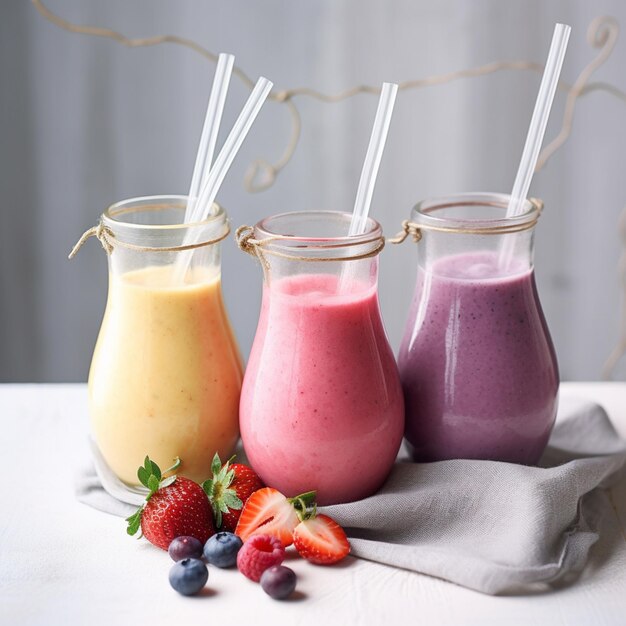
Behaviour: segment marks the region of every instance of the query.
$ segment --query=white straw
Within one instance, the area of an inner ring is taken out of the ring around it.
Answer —
[[[388,133],[398,88],[398,84],[388,83],[383,84],[371,136],[358,187],[350,225],[348,235],[351,236],[363,233],[365,229],[377,176]]]
[[[271,90],[273,83],[264,77],[260,77],[255,86],[218,156],[205,181],[201,190],[198,202],[198,213],[200,221],[205,219],[214,212],[214,201],[225,176],[259,112]]]
[[[545,133],[549,116],[559,79],[571,30],[571,26],[557,23],[555,27],[547,60],[520,163],[514,183],[506,213],[506,217],[514,217],[522,213],[536,165]],[[499,266],[507,268],[512,260],[516,237],[507,237],[499,253]]]
[[[362,234],[365,230],[377,176],[386,142],[398,88],[398,84],[388,83],[383,83],[373,127],[361,174],[349,229],[348,236]],[[357,269],[354,264],[342,263],[337,289],[338,293],[342,293],[349,289]]]
[[[209,99],[190,186],[184,220],[185,223],[194,222],[192,218],[200,189],[203,182],[207,175],[212,163],[220,125],[234,62],[234,55],[221,53],[218,58],[212,87]]]
[[[225,142],[208,174],[204,179],[193,215],[195,222],[204,221],[214,213],[214,201],[228,171],[232,163],[260,110],[271,90],[273,83],[264,77],[260,77]],[[178,254],[174,276],[175,282],[181,282],[185,276],[193,255],[193,250]],[[184,246],[196,243],[198,234],[189,232],[184,239]]]
[[[558,23],[555,27],[548,57],[522,155],[507,210],[507,218],[520,214],[529,189],[540,151],[563,63],[571,30],[570,26]]]

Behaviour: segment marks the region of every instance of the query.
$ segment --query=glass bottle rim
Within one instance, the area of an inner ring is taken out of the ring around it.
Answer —
[[[519,215],[512,217],[506,217],[505,213],[510,199],[510,194],[490,192],[470,192],[438,197],[428,198],[417,203],[411,211],[411,219],[418,225],[457,231],[461,233],[465,230],[472,231],[479,229],[524,228],[525,226],[532,227],[539,217],[542,209],[542,202],[534,199],[526,199],[522,204],[524,210]],[[457,207],[466,207],[468,206],[500,208],[505,212],[501,217],[443,217],[434,215],[437,211]]]
[[[163,209],[180,209],[183,217],[187,202],[188,196],[179,194],[164,194],[158,195],[133,197],[116,202],[106,208],[102,215],[105,225],[111,228],[119,227],[131,229],[138,231],[164,231],[202,227],[223,223],[227,217],[224,208],[216,202],[212,205],[217,208],[216,212],[209,216],[204,220],[186,223],[182,222],[170,224],[148,224],[131,222],[120,218],[120,216],[139,211],[157,211]]]
[[[276,239],[270,243],[281,246],[303,248],[330,249],[356,246],[376,242],[382,237],[382,225],[372,217],[367,217],[365,233],[356,235],[324,236],[312,236],[290,232],[285,232],[285,228],[280,228],[281,221],[301,219],[327,221],[331,219],[345,223],[347,233],[352,216],[352,212],[321,210],[303,211],[286,212],[269,216],[256,223],[254,227],[255,236],[259,239],[266,239],[271,240]]]

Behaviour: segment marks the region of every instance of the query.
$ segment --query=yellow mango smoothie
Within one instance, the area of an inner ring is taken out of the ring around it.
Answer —
[[[89,390],[92,430],[100,451],[112,471],[125,483],[138,484],[137,469],[147,455],[162,467],[168,467],[176,455],[182,459],[181,474],[199,482],[209,477],[211,461],[216,451],[223,460],[231,455],[239,436],[238,409],[242,378],[242,363],[223,303],[219,269],[195,269],[185,284],[173,284],[172,265],[154,266],[110,276],[108,300],[89,375]]]

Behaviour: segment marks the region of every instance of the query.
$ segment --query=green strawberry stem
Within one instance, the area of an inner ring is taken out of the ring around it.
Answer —
[[[317,506],[315,501],[316,497],[316,491],[310,491],[288,499],[289,503],[293,506],[296,511],[298,518],[302,521],[316,517]]]
[[[237,495],[236,490],[231,486],[235,477],[235,472],[231,468],[231,463],[235,457],[234,455],[222,465],[220,458],[216,452],[211,463],[212,478],[202,483],[202,487],[210,502],[213,510],[216,528],[219,529],[222,525],[223,514],[227,514],[232,510],[239,510],[243,508],[243,503]]]
[[[149,490],[144,502],[135,513],[126,519],[128,523],[127,532],[131,536],[136,534],[140,527],[142,513],[146,503],[158,490],[169,486],[175,482],[177,476],[173,475],[163,478],[163,474],[169,474],[176,471],[181,465],[180,457],[176,457],[172,466],[162,473],[158,465],[146,455],[143,466],[138,467],[137,475],[140,482],[143,485]],[[140,533],[138,538],[142,538]]]

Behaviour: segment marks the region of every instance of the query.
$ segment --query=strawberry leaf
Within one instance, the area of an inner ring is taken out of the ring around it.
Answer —
[[[143,466],[138,467],[137,475],[140,482],[143,486],[148,487],[148,484],[149,474]]]
[[[211,470],[214,475],[219,474],[221,469],[222,469],[222,464],[220,459],[218,453],[215,453],[211,465]]]
[[[238,510],[243,507],[243,503],[234,490],[226,490],[223,494],[222,500],[225,505],[230,509]],[[227,510],[223,512],[228,512]]]
[[[161,489],[165,488],[169,486],[175,482],[177,477],[175,476],[171,476],[162,480],[159,484],[159,489]]]
[[[161,488],[171,485],[176,479],[175,475],[169,477],[162,480],[162,473],[159,466],[146,455],[143,465],[138,468],[137,475],[141,484],[148,488],[149,492],[146,497],[146,501],[149,501],[152,496]],[[173,466],[165,471],[166,474],[177,469],[181,463],[180,458],[176,457]]]
[[[157,481],[161,481],[161,471],[159,467],[155,462],[151,461],[150,460],[151,466],[151,473],[156,477]]]
[[[159,481],[155,474],[151,474],[148,480],[148,488],[152,493],[156,492],[159,488]]]
[[[223,482],[224,487],[229,487],[232,483],[235,477],[235,474],[234,470],[230,470],[225,474]]]
[[[224,488],[229,487],[232,482],[235,476],[234,472],[228,470],[228,465],[224,465],[224,466],[220,472],[219,477],[220,482]]]
[[[143,466],[139,467],[137,473],[138,478],[141,484],[148,488],[149,493],[146,499],[147,500],[159,489],[159,482],[161,479],[161,471],[158,465],[149,458],[150,457],[146,455]]]
[[[141,520],[143,509],[141,506],[136,512],[125,520],[128,522],[127,530],[127,534],[131,536],[135,535],[139,529],[141,524]]]

